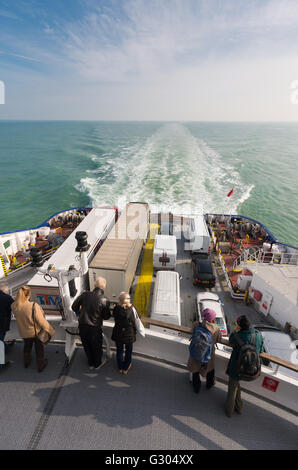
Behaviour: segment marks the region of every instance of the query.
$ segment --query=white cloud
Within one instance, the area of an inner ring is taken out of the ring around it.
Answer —
[[[132,119],[167,120],[298,120],[298,107],[291,103],[289,87],[292,81],[298,79],[296,43],[293,38],[298,32],[293,26],[298,22],[298,4],[289,0],[239,2],[168,0],[127,0],[120,2],[121,8],[117,10],[112,0],[103,7],[89,3],[84,16],[74,22],[60,21],[43,23],[45,37],[51,38],[53,48],[48,49],[39,44],[26,43],[22,55],[40,60],[52,71],[41,81],[41,71],[36,76],[36,85],[31,92],[31,111],[37,117],[68,119]],[[18,50],[21,46],[21,41],[17,39]]]

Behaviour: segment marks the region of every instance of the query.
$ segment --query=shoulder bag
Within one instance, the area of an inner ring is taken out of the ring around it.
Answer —
[[[134,312],[135,320],[135,325],[138,332],[143,337],[145,337],[145,329],[136,310],[134,306],[132,306],[133,312]]]
[[[34,327],[35,333],[35,337],[36,337],[45,345],[51,340],[51,336],[46,330],[42,329],[40,331],[38,334],[36,333],[35,316],[34,307],[35,303],[33,303],[32,308],[32,315]]]

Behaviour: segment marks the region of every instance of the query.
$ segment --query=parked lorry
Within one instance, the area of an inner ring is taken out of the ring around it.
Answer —
[[[196,255],[200,254],[209,256],[208,255],[210,252],[211,241],[209,231],[203,215],[190,218],[190,222],[188,228],[185,232],[184,236],[186,240],[184,245],[184,249],[191,252],[192,255]]]
[[[175,325],[181,326],[181,317],[180,294],[180,280],[178,272],[168,271],[158,271],[156,278],[153,295],[151,311],[151,319],[161,321],[167,323],[171,323]],[[150,325],[150,329],[173,335],[180,335],[177,331],[157,326]]]
[[[111,301],[117,301],[120,292],[124,291],[129,292],[134,279],[139,259],[143,245],[146,240],[149,227],[149,208],[148,204],[142,203],[128,203],[119,218],[104,244],[92,261],[89,266],[89,273],[90,289],[93,289],[95,281],[97,277],[104,277],[107,282],[105,294]]]

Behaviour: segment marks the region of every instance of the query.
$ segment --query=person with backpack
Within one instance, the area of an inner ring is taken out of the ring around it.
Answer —
[[[201,386],[201,380],[200,376],[206,377],[206,388],[209,389],[215,384],[215,344],[222,341],[222,336],[220,330],[216,325],[216,312],[210,308],[206,308],[202,312],[203,323],[195,322],[193,326],[193,331],[191,341],[189,348],[188,370],[192,373],[192,384],[195,393],[199,393]]]
[[[225,404],[225,411],[227,416],[231,417],[234,411],[241,415],[243,404],[241,397],[240,380],[251,381],[256,379],[260,376],[261,370],[261,364],[259,354],[264,351],[262,335],[250,326],[248,319],[244,314],[237,319],[237,324],[235,330],[229,337],[229,343],[233,348],[227,368],[226,372],[229,376],[228,388],[228,392]]]

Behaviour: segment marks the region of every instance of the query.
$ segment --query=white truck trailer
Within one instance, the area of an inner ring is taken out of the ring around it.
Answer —
[[[158,271],[156,278],[153,295],[151,313],[151,319],[180,326],[181,326],[181,317],[180,294],[180,281],[178,272],[168,271]],[[157,326],[150,325],[150,329],[177,336],[179,333],[177,331]]]
[[[208,255],[210,252],[211,241],[209,231],[203,215],[197,216],[191,219],[188,228],[184,235],[186,239],[184,249],[191,252],[191,254],[199,254]]]

